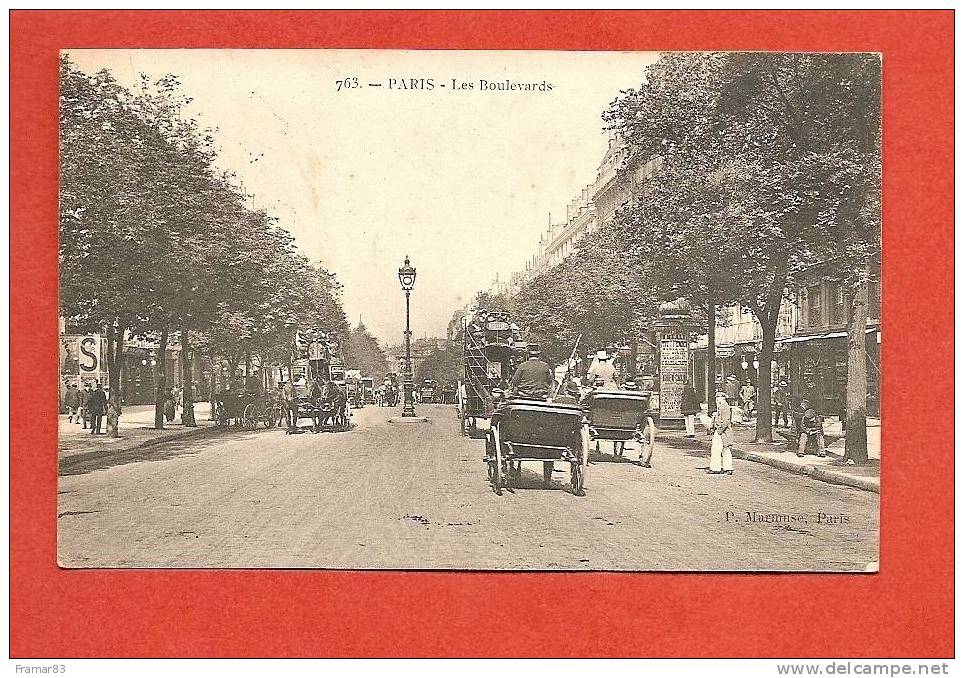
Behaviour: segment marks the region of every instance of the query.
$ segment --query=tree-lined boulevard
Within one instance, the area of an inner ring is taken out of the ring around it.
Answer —
[[[284,428],[201,427],[204,431],[142,447],[61,461],[58,528],[59,562],[65,567],[270,567],[684,570],[873,570],[878,552],[878,494],[815,480],[781,466],[738,461],[734,476],[707,475],[706,428],[695,439],[667,429],[656,433],[653,468],[607,454],[605,443],[588,468],[584,498],[566,492],[569,475],[559,463],[551,486],[543,487],[541,469],[527,469],[520,483],[497,497],[485,476],[483,441],[461,436],[455,406],[420,404],[411,425],[397,425],[390,420],[415,413],[409,397],[405,407],[357,407],[344,431],[287,436]],[[552,367],[570,362],[578,339],[583,353],[627,344],[633,357],[667,301],[692,310],[698,328],[680,342],[708,334],[707,414],[712,414],[717,385],[714,338],[723,308],[748,307],[761,329],[755,420],[750,443],[775,449],[770,397],[778,315],[815,264],[838,284],[848,326],[846,437],[836,463],[875,475],[880,451],[868,449],[866,352],[868,288],[880,275],[880,59],[865,54],[665,54],[647,69],[640,87],[619,92],[599,121],[620,143],[619,177],[631,183],[642,165],[656,168],[651,178],[557,265],[528,280],[511,298],[478,294],[475,306],[509,312],[515,331],[540,348]],[[342,367],[379,382],[397,366],[362,322],[349,326],[336,269],[310,259],[280,219],[253,204],[237,177],[220,165],[216,135],[186,113],[189,102],[176,76],[142,80],[133,90],[122,87],[109,71],[83,73],[65,55],[61,62],[61,314],[69,326],[105,337],[110,400],[121,409],[125,342],[151,341],[160,357],[176,342],[182,357],[176,381],[163,358],[154,367],[155,427],[197,428],[194,412],[197,355],[211,365],[211,395],[260,365],[264,389],[272,392],[300,359],[302,332],[318,330],[340,350]],[[404,379],[461,379],[461,346],[449,332]],[[397,286],[367,292],[396,298],[405,312],[405,355],[411,354],[408,304],[425,304],[406,256]],[[166,422],[162,406],[174,380],[183,388],[181,423]],[[453,241],[452,247],[484,247],[485,243]]]

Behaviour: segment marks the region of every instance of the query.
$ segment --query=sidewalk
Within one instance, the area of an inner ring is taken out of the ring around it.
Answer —
[[[847,486],[880,494],[880,419],[869,419],[867,428],[869,465],[865,466],[848,465],[843,462],[845,439],[841,438],[829,446],[830,456],[823,458],[808,454],[804,457],[798,457],[794,445],[781,440],[781,436],[774,429],[774,438],[781,442],[767,443],[754,443],[755,423],[752,419],[747,423],[734,425],[735,442],[733,449],[733,458],[765,464],[788,472],[807,476],[820,481]],[[693,442],[705,448],[708,459],[711,440],[704,427],[698,423],[697,436]],[[832,420],[825,423],[826,436],[841,436],[840,421]],[[677,438],[679,442],[688,441],[681,431],[664,431],[659,432],[662,438]]]
[[[59,445],[58,456],[60,460],[68,459],[93,458],[150,446],[159,443],[192,436],[210,428],[215,423],[208,420],[210,409],[209,403],[201,402],[194,405],[195,419],[198,427],[186,427],[180,423],[180,410],[174,422],[165,423],[165,428],[161,430],[154,429],[154,405],[142,405],[125,407],[120,418],[118,438],[112,438],[106,435],[91,435],[89,430],[82,429],[81,425],[68,422],[68,415],[58,415],[59,433]],[[106,430],[106,419],[101,430]]]

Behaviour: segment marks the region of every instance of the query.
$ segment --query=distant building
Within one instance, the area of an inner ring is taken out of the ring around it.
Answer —
[[[606,152],[598,168],[594,182],[584,187],[567,205],[565,220],[553,223],[551,216],[545,231],[540,236],[536,251],[528,261],[524,270],[513,274],[503,289],[509,297],[518,292],[525,283],[556,266],[575,251],[576,244],[582,238],[611,223],[618,209],[642,192],[661,164],[661,158],[654,158],[627,172],[623,166],[626,161],[624,144],[616,137],[611,137]]]

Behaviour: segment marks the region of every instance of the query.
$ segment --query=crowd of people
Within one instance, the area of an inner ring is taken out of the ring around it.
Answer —
[[[118,423],[121,412],[121,406],[118,398],[109,396],[101,383],[86,382],[83,389],[72,383],[67,385],[67,389],[64,397],[64,403],[68,416],[68,423],[81,425],[84,430],[88,429],[92,435],[106,434],[116,438],[118,434]],[[102,430],[105,426],[106,417],[106,430]]]

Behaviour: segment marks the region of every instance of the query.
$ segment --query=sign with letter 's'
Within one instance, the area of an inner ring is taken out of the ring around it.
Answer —
[[[100,371],[101,367],[100,362],[101,354],[100,337],[96,334],[77,337],[77,351],[79,372],[81,376],[94,376]]]

